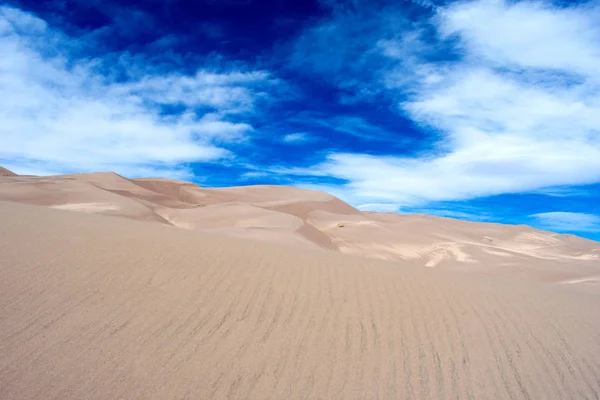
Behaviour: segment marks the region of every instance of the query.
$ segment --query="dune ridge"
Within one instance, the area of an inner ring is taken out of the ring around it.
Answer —
[[[42,177],[13,175],[6,169],[0,181],[0,199],[67,210],[116,216],[171,225],[184,229],[301,247],[335,251],[353,255],[407,263],[426,267],[451,269],[549,282],[586,282],[585,289],[596,288],[594,277],[600,275],[600,243],[573,236],[541,231],[530,227],[487,223],[478,223],[424,215],[405,215],[386,213],[362,212],[330,194],[292,187],[263,185],[225,188],[203,188],[192,183],[161,178],[144,178],[128,179],[114,173],[88,173]]]

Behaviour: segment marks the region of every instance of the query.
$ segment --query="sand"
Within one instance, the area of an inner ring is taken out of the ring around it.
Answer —
[[[0,166],[0,176],[17,176],[17,174],[5,168]]]
[[[95,183],[84,176],[44,178],[2,177],[0,183],[0,287],[0,399],[597,399],[600,394],[600,322],[597,260],[576,258],[582,254],[594,254],[595,242],[517,227],[473,224],[424,216],[373,215],[355,210],[329,195],[292,188],[278,188],[270,200],[269,188],[204,189],[187,183],[143,184],[114,175],[94,177]],[[426,261],[442,260],[427,268],[421,258],[376,260],[372,254],[344,254],[339,246],[343,239],[351,249],[361,227],[365,229],[362,245],[372,245],[368,233],[386,229],[392,237],[427,235],[413,240],[417,244],[436,238],[449,246],[435,248]],[[184,229],[171,222],[184,217],[165,215],[167,211],[200,211]],[[514,263],[501,272],[480,263],[509,259]],[[484,246],[470,248],[464,244],[491,232]],[[237,237],[235,232],[271,232],[263,236]],[[204,215],[213,206],[227,218]],[[569,259],[575,272],[558,273]],[[394,232],[397,223],[410,227],[410,232]],[[322,247],[313,237],[336,246]],[[510,254],[477,253],[474,249]],[[339,228],[337,218],[347,218]]]

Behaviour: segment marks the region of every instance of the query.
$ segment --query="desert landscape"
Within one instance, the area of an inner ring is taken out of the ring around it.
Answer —
[[[328,193],[283,186],[204,188],[191,183],[159,178],[129,179],[111,172],[50,176],[22,176],[0,168],[0,399],[599,399],[600,391],[600,243],[570,235],[561,235],[524,226],[470,222],[433,216],[362,212]]]

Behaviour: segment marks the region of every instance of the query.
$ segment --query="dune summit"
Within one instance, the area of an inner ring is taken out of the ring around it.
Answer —
[[[43,177],[3,175],[0,180],[0,399],[390,399],[597,399],[600,393],[599,243],[572,236],[549,233],[522,226],[475,223],[420,215],[399,215],[361,212],[327,193],[287,187],[262,186],[210,189],[184,182],[164,179],[127,179],[111,172]]]

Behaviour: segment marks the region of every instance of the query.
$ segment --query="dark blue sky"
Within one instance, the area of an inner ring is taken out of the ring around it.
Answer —
[[[259,184],[287,184],[326,190],[363,209],[430,213],[474,220],[530,224],[540,228],[600,239],[600,73],[599,2],[544,2],[475,0],[461,1],[251,1],[95,1],[12,1],[2,8],[0,30],[6,63],[0,70],[0,89],[13,97],[3,104],[7,147],[0,153],[0,162],[18,172],[55,173],[109,168],[128,176],[151,174],[189,179],[208,186]]]

